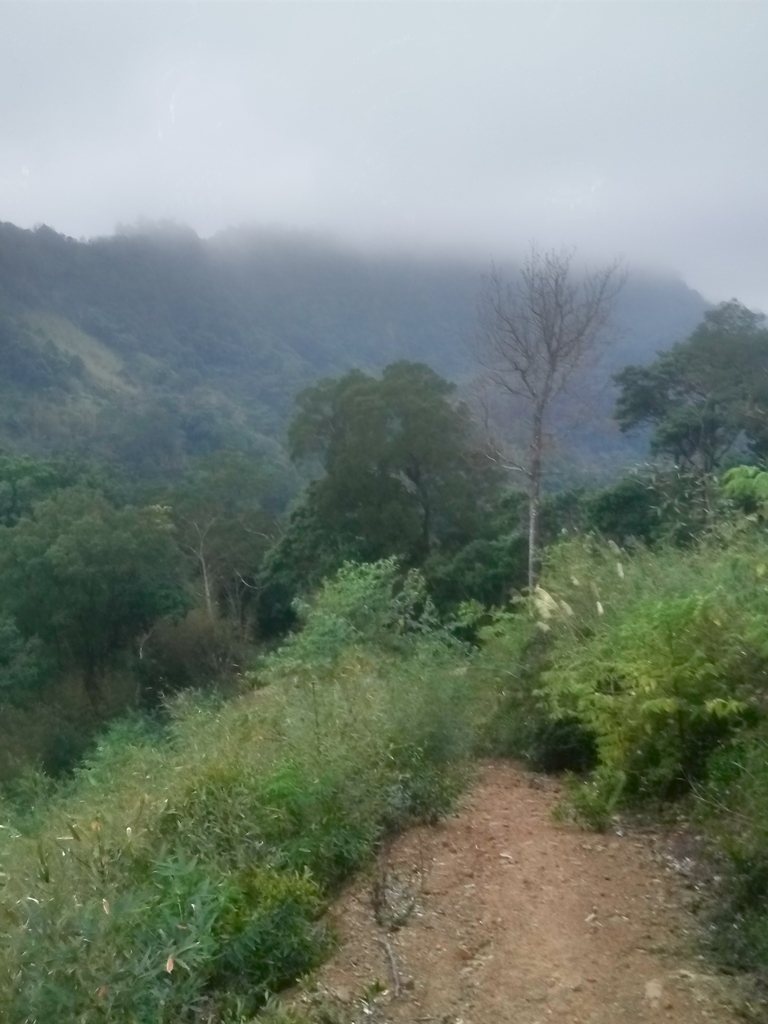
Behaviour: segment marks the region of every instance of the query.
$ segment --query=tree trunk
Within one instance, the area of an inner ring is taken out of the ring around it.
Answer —
[[[537,582],[538,566],[538,550],[539,516],[543,454],[543,414],[541,410],[536,410],[533,418],[531,444],[531,457],[529,471],[529,542],[528,565],[528,580],[529,594],[533,594]]]
[[[197,522],[192,521],[192,525],[197,535],[198,541],[197,547],[191,547],[190,549],[199,563],[202,575],[206,609],[210,619],[214,619],[214,607],[211,587],[205,553],[205,543],[207,535],[212,526],[216,522],[216,517],[212,517],[208,522],[202,531]]]
[[[199,550],[199,560],[202,572],[204,588],[204,594],[207,612],[210,619],[214,618],[213,606],[209,578],[202,543]]]

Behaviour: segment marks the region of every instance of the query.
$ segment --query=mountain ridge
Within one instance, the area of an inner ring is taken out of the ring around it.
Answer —
[[[182,439],[177,443],[194,453],[227,444],[262,447],[280,440],[298,390],[320,377],[339,374],[354,366],[373,372],[401,358],[425,362],[450,379],[460,381],[472,372],[468,341],[475,327],[475,306],[484,268],[469,260],[363,252],[334,240],[268,229],[230,229],[205,240],[184,226],[147,225],[83,242],[43,226],[29,231],[4,222],[0,227],[0,367],[5,403],[0,419],[0,446],[44,451],[75,447],[99,449],[99,437],[115,423],[163,409]],[[628,362],[644,362],[690,332],[708,306],[701,296],[678,280],[646,274],[631,275],[617,306],[622,338],[601,361],[602,380]]]

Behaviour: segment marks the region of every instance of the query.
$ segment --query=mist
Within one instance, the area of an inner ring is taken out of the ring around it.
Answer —
[[[765,4],[445,4],[51,4],[0,4],[0,219],[26,227],[44,223],[75,237],[102,235],[140,220],[174,220],[205,236],[242,224],[279,226],[331,235],[360,246],[459,255],[481,261],[514,257],[533,239],[546,246],[574,245],[587,260],[623,256],[630,264],[679,275],[713,302],[735,295],[750,305],[768,309],[768,197],[765,192],[768,136],[762,129],[768,74],[764,53],[768,14]]]

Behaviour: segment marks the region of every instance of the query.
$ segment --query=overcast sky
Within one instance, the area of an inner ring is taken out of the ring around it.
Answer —
[[[116,224],[171,217],[205,234],[245,221],[326,230],[358,241],[452,249],[500,260],[535,239],[544,245],[574,245],[592,258],[623,254],[631,264],[676,271],[713,301],[735,296],[768,312],[768,2],[492,3],[15,3],[0,1],[0,218],[26,227],[42,222],[76,237],[110,233]]]

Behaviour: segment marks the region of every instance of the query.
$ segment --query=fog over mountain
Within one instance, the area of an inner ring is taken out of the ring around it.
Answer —
[[[77,451],[105,456],[140,476],[168,476],[189,458],[227,446],[278,452],[297,392],[317,379],[358,367],[374,371],[400,359],[423,361],[466,389],[477,369],[471,350],[484,266],[471,260],[372,254],[327,238],[287,231],[228,230],[202,240],[190,227],[148,226],[85,242],[42,228],[31,230],[0,223],[0,448],[41,453]],[[621,436],[612,418],[614,395],[609,375],[628,363],[642,363],[689,334],[707,308],[702,296],[674,278],[635,272],[629,276],[616,305],[617,334],[597,365],[590,365],[561,422],[564,446],[553,466],[559,481],[571,480],[582,471],[599,478],[645,456],[645,441]]]
[[[514,256],[534,237],[543,245],[575,245],[586,258],[603,259],[622,253],[633,267],[676,273],[712,302],[735,295],[750,305],[767,308],[768,202],[765,190],[768,136],[762,129],[768,73],[764,56],[768,11],[764,3],[712,4],[584,3],[130,4],[0,4],[0,219],[29,228],[41,222],[74,237],[110,234],[117,224],[171,218],[205,236],[245,223],[327,231],[358,244],[469,257],[482,263]]]

